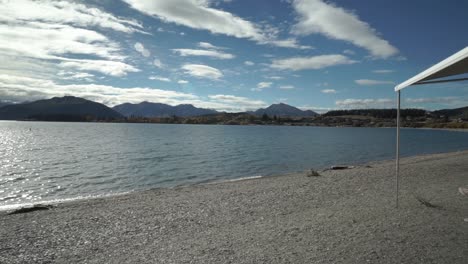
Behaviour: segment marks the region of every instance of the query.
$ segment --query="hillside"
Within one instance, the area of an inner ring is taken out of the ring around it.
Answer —
[[[304,111],[300,109],[283,103],[278,103],[280,104],[273,104],[270,106],[266,108],[262,108],[250,113],[257,116],[261,116],[265,114],[271,117],[275,116],[280,117],[310,117],[318,115],[316,112],[310,110],[306,110]]]
[[[172,116],[185,117],[206,115],[219,113],[214,110],[194,107],[193,105],[187,104],[183,104],[175,106],[171,106],[166,104],[146,102],[142,102],[137,104],[126,103],[113,107],[114,110],[127,117],[167,117]]]
[[[0,107],[6,106],[7,105],[11,105],[12,103],[5,101],[1,101],[0,99]]]
[[[460,118],[468,120],[468,106],[466,107],[459,108],[453,109],[445,109],[439,110],[432,112],[433,115],[438,116],[443,116],[449,118]]]
[[[9,105],[0,107],[0,119],[7,120],[22,120],[26,119],[50,121],[77,121],[100,120],[106,120],[122,118],[122,115],[102,104],[91,101],[81,98],[70,96],[66,96],[64,97],[55,97],[51,99],[41,100],[28,103]]]

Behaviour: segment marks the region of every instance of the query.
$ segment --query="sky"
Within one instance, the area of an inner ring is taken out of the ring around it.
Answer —
[[[27,1],[23,0],[0,0],[0,101],[15,102],[29,101],[67,95],[82,97],[112,106],[126,102],[137,103],[144,101],[165,103],[170,105],[185,104],[231,112],[251,110],[282,102],[301,108],[322,112],[334,109],[369,108],[390,108],[395,106],[394,86],[467,46],[468,37],[466,33],[468,1],[384,0],[363,1],[359,0],[170,0]],[[468,82],[413,86],[403,91],[403,107],[425,108],[430,110],[468,106]]]

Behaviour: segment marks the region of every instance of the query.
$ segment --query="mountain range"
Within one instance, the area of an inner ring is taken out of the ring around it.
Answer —
[[[223,113],[212,109],[198,108],[189,104],[183,104],[175,106],[160,103],[142,102],[137,104],[127,103],[121,104],[110,108],[102,104],[81,98],[70,96],[65,96],[18,104],[12,104],[0,105],[0,119],[7,120],[23,120],[27,119],[34,120],[59,121],[78,121],[123,119],[125,117],[169,117],[173,116],[184,117],[191,117],[211,115]],[[281,103],[279,104],[274,104],[266,108],[262,108],[252,112],[246,112],[249,114],[260,116],[265,114],[269,116],[288,117],[310,117],[318,114],[310,110],[304,111],[292,106]]]
[[[194,107],[193,105],[187,104],[183,104],[175,106],[159,103],[153,103],[144,101],[138,104],[125,103],[113,107],[113,109],[121,114],[126,117],[166,117],[175,116],[182,117],[197,116],[213,114],[217,114],[218,112],[214,110]]]
[[[22,120],[27,119],[53,121],[75,121],[98,120],[115,119],[124,118],[121,114],[110,108],[102,104],[81,98],[70,96],[63,97],[54,97],[54,98],[19,104],[13,104],[0,107],[0,119],[7,120]]]
[[[0,105],[0,120],[33,120],[56,121],[82,121],[105,120],[123,120],[127,117],[145,118],[154,117],[186,117],[209,116],[223,114],[227,113],[215,111],[211,109],[199,108],[189,104],[183,104],[175,106],[159,103],[144,102],[136,104],[126,103],[111,108],[102,104],[81,98],[70,96],[65,96],[25,103]],[[260,117],[266,115],[270,118],[276,117],[313,117],[319,115],[315,112],[310,110],[304,110],[282,103],[252,111],[238,114],[248,115]],[[464,120],[468,120],[468,107],[464,107],[453,109],[444,109],[430,112],[420,109],[405,109],[402,113],[414,117],[418,117],[428,115],[438,118],[460,118]],[[372,116],[382,118],[394,118],[396,111],[395,109],[359,109],[355,110],[339,110],[331,111],[321,116],[344,116],[351,115]]]

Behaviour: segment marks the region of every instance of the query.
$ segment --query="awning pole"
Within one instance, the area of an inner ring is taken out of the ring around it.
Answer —
[[[400,144],[400,102],[401,92],[399,89],[397,96],[397,125],[396,154],[396,203],[396,208],[398,208],[399,204],[399,170],[400,148],[399,150]]]

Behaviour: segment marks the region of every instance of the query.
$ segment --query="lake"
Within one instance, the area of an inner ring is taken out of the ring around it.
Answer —
[[[0,209],[10,208],[19,204],[71,199],[114,194],[160,187],[168,187],[256,176],[266,176],[306,170],[312,168],[319,169],[338,164],[354,164],[395,158],[395,128],[347,128],[268,126],[171,125],[163,124],[64,123],[54,122],[26,122],[0,121]],[[468,149],[468,133],[438,130],[402,129],[402,156],[455,151]]]

